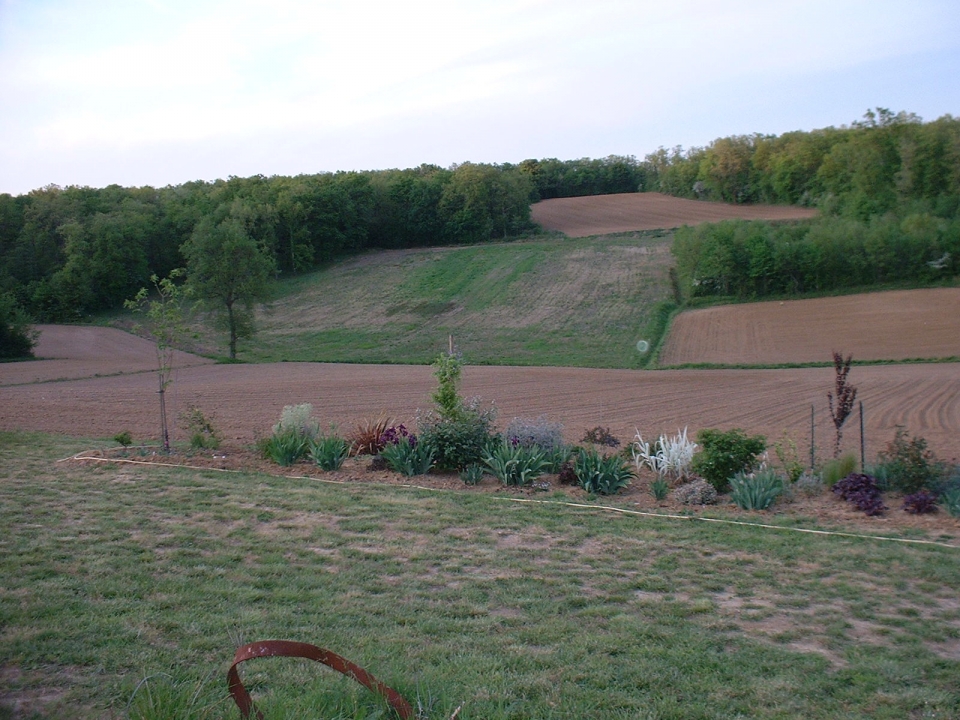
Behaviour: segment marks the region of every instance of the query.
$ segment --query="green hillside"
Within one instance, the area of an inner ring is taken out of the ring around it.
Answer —
[[[248,361],[315,361],[381,363],[427,363],[446,347],[450,333],[469,363],[637,368],[646,360],[635,348],[638,340],[647,338],[657,305],[669,297],[670,235],[658,231],[581,239],[552,238],[473,246],[375,252],[345,260],[323,270],[282,282],[280,298],[258,317],[258,335],[241,345],[239,358]]]

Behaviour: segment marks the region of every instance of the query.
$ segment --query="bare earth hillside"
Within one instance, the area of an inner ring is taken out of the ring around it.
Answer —
[[[626,442],[638,428],[647,436],[688,426],[692,432],[705,427],[738,427],[776,439],[787,429],[801,448],[808,447],[810,406],[817,408],[816,440],[824,455],[832,436],[825,397],[833,382],[833,368],[774,370],[697,370],[649,371],[467,366],[464,375],[464,393],[497,402],[501,427],[517,415],[530,418],[543,414],[564,424],[568,440],[578,441],[586,428],[602,424]],[[249,443],[270,432],[284,405],[310,402],[320,420],[347,429],[384,411],[405,422],[413,422],[418,408],[428,408],[435,383],[430,367],[302,363],[215,365],[200,363],[179,368],[168,396],[173,415],[195,404],[212,417],[228,443]],[[108,437],[128,429],[139,442],[158,437],[156,378],[152,372],[16,385],[9,383],[33,362],[0,365],[0,430],[40,430],[81,437]],[[849,380],[858,387],[866,409],[867,453],[871,457],[886,445],[898,424],[928,439],[931,449],[945,459],[960,456],[960,363],[854,367]],[[62,360],[61,377],[78,376],[88,359]],[[64,328],[66,335],[74,332],[112,337],[112,329]],[[846,433],[846,447],[853,451],[858,443],[855,418]],[[101,369],[117,371],[118,365],[108,351]]]
[[[883,292],[837,297],[730,305],[687,311],[676,317],[660,355],[660,364],[665,366],[690,363],[743,364],[769,364],[829,361],[833,349],[852,356],[858,360],[897,360],[919,358],[960,357],[960,287]]]
[[[532,205],[532,220],[548,230],[559,231],[570,237],[579,237],[642,230],[669,228],[730,219],[785,220],[805,219],[816,216],[817,210],[788,206],[760,205],[740,205],[684,199],[652,192],[648,193],[630,193],[601,196],[550,199]]]

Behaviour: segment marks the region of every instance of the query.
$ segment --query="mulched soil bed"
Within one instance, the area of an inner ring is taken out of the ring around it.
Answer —
[[[682,505],[670,496],[663,501],[656,501],[650,491],[650,481],[655,477],[644,470],[623,492],[613,496],[590,496],[579,487],[560,484],[556,475],[545,475],[538,479],[536,487],[505,487],[488,475],[478,485],[470,486],[462,482],[457,473],[432,472],[424,476],[408,477],[398,473],[371,469],[371,456],[350,457],[338,472],[326,472],[305,460],[284,468],[263,458],[251,448],[226,444],[217,450],[185,451],[177,449],[165,455],[156,448],[120,448],[79,453],[76,457],[83,458],[181,466],[201,469],[263,473],[278,477],[306,477],[334,483],[367,483],[470,493],[487,493],[507,497],[612,507],[629,510],[670,515],[717,517],[758,524],[782,522],[784,518],[795,518],[798,526],[814,529],[825,529],[871,535],[904,535],[913,539],[925,539],[960,547],[960,520],[941,510],[931,514],[913,515],[902,510],[902,497],[895,493],[884,493],[884,501],[889,510],[882,516],[869,517],[828,491],[811,497],[797,496],[779,501],[768,511],[742,511],[726,496],[721,496],[717,505],[703,506]]]

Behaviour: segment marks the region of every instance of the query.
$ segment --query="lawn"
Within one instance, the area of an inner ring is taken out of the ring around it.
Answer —
[[[225,674],[238,644],[270,638],[294,639],[327,647],[362,666],[424,708],[424,717],[493,720],[504,718],[888,718],[960,716],[960,550],[955,548],[635,515],[562,503],[560,497],[513,494],[473,494],[150,466],[56,462],[96,443],[26,433],[0,435],[0,524],[2,532],[0,607],[0,718],[239,718],[226,693]],[[244,681],[268,718],[385,718],[384,707],[357,685],[304,660],[262,659],[243,665]]]

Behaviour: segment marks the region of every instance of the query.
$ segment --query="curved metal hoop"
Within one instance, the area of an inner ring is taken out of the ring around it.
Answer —
[[[268,640],[245,645],[237,649],[233,663],[227,674],[228,690],[239,708],[242,718],[247,720],[254,711],[256,720],[264,720],[264,716],[255,706],[252,699],[239,677],[238,665],[247,660],[263,657],[290,657],[308,659],[321,663],[352,679],[383,698],[402,720],[412,720],[415,716],[412,707],[397,691],[385,685],[363,669],[335,653],[311,644],[292,641],[276,640]]]

